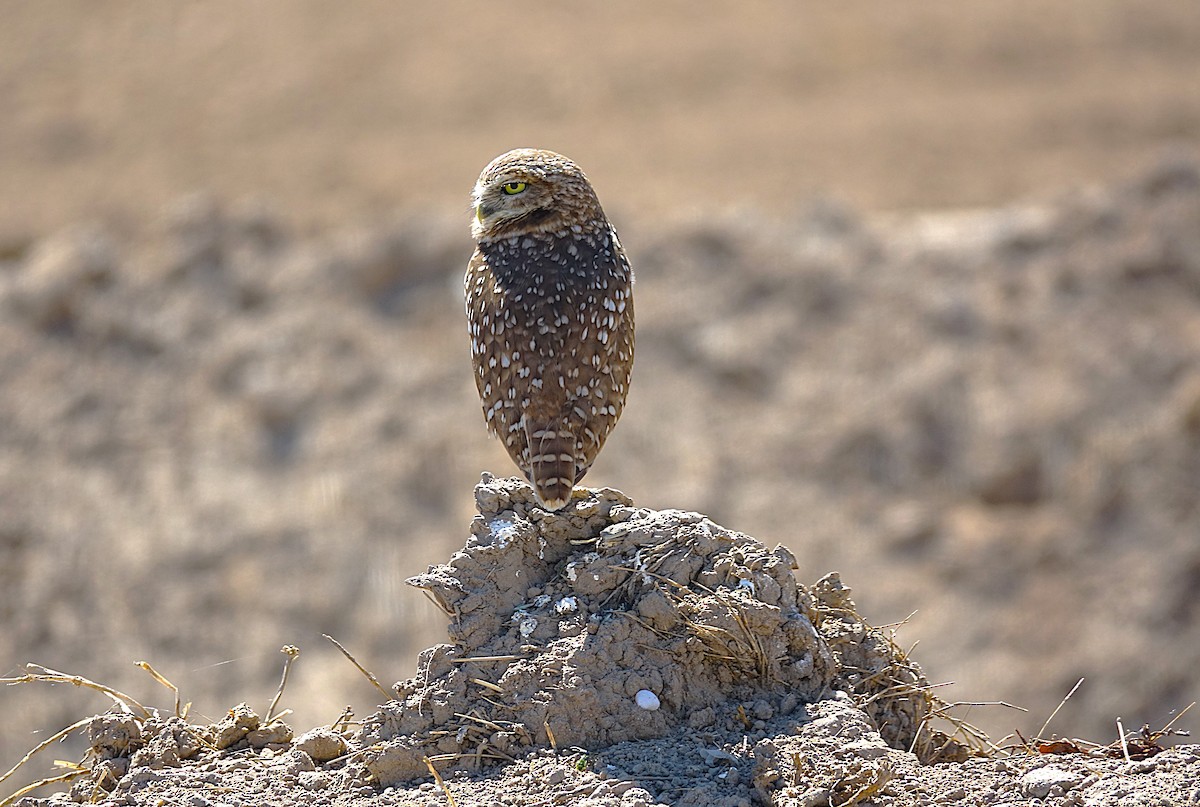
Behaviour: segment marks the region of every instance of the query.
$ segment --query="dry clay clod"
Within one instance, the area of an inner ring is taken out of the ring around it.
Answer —
[[[688,724],[692,715],[734,713],[741,702],[812,702],[841,689],[874,698],[872,718],[887,728],[885,739],[907,748],[930,708],[919,668],[859,619],[836,574],[821,580],[816,594],[796,582],[794,557],[782,546],[774,550],[693,512],[643,510],[615,490],[577,490],[573,501],[556,514],[541,509],[525,481],[485,476],[475,491],[478,509],[467,545],[447,562],[407,581],[427,591],[451,617],[448,643],[424,651],[415,677],[396,686],[399,698],[365,721],[361,739],[371,777],[384,785],[427,775],[424,757],[462,766],[507,759],[536,747],[601,747],[623,741],[659,737]],[[662,708],[639,709],[637,697],[645,689],[655,694]],[[841,658],[853,659],[854,671],[843,669]],[[897,678],[913,686],[896,689]]]

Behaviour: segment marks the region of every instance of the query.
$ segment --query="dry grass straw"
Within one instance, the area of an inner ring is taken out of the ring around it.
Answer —
[[[429,757],[425,757],[423,761],[435,780],[436,784],[446,795],[450,807],[457,807],[456,802],[451,792]]]
[[[174,714],[181,719],[185,720],[190,710],[191,704],[190,702],[181,706],[181,698],[179,689],[156,670],[147,661],[139,661],[134,664],[149,674],[159,683],[173,692],[174,696]]]
[[[395,700],[395,693],[384,688],[380,683],[377,677],[368,670],[361,664],[357,660],[347,649],[344,645],[330,635],[326,634],[321,635],[333,644],[368,680],[387,700]]]
[[[7,807],[16,802],[16,800],[41,787],[52,784],[69,782],[90,772],[90,768],[70,771],[61,775],[43,778],[22,788],[0,802],[0,807]]]
[[[149,718],[153,713],[129,695],[81,676],[60,672],[35,663],[27,663],[25,668],[34,671],[25,675],[12,678],[0,678],[0,684],[13,685],[38,682],[47,683],[68,683],[78,687],[88,688],[102,693],[111,699],[122,711],[132,714],[139,714],[143,718]]]
[[[1086,679],[1081,677],[1071,689],[1063,698],[1047,718],[1037,733],[1036,737],[1044,737],[1048,727],[1054,718],[1076,692]]]
[[[131,716],[141,729],[147,721],[161,716],[159,711],[145,706],[125,693],[82,676],[65,673],[34,663],[27,663],[25,668],[31,672],[20,676],[0,679],[0,684],[12,686],[32,683],[67,684],[99,692],[111,700],[119,712]],[[45,785],[64,783],[93,773],[93,768],[87,764],[89,750],[81,763],[55,761],[56,766],[69,768],[68,772],[44,778],[23,787],[16,792],[0,800],[0,807],[7,807],[23,796]],[[82,719],[54,734],[31,749],[12,768],[0,775],[0,784],[12,777],[42,751],[92,723],[97,716],[93,715]],[[147,673],[159,684],[173,693],[173,715],[186,722],[191,703],[182,704],[179,689],[147,662],[139,661],[134,664]],[[286,686],[289,669],[299,655],[299,649],[289,645],[281,650],[287,657],[279,687],[268,709],[267,718],[262,721],[264,726],[288,713],[273,713]],[[188,725],[192,732],[204,745],[212,747],[201,733],[202,727]],[[101,793],[100,780],[97,778],[94,796]]]
[[[102,693],[112,701],[120,711],[142,721],[154,716],[155,712],[125,693],[81,676],[65,673],[34,663],[27,663],[26,667],[30,672],[24,675],[10,678],[0,678],[0,684],[12,686],[30,683],[66,683]],[[94,716],[89,716],[61,730],[40,743],[32,749],[10,769],[0,776],[0,784],[13,776],[39,753],[55,743],[65,739],[74,732],[90,724]],[[73,769],[60,775],[44,778],[26,786],[0,801],[0,807],[6,807],[33,790],[49,784],[64,783],[91,773],[91,768],[83,764],[55,763],[61,766],[68,765]],[[169,688],[175,689],[147,663],[139,662],[137,666],[151,673],[155,679]],[[176,712],[180,707],[176,699]]]
[[[867,781],[857,787],[859,788],[843,800],[835,801],[831,797],[830,801],[831,807],[853,807],[863,802],[871,799],[882,791],[894,776],[894,771],[885,764],[878,767],[867,769]]]
[[[957,714],[955,710],[980,706],[997,706],[1015,709],[1022,708],[1002,701],[984,702],[949,702],[937,696],[933,690],[950,684],[925,684],[918,665],[911,658],[913,646],[906,650],[895,641],[896,630],[908,623],[914,614],[884,627],[875,627],[866,622],[853,607],[817,604],[820,618],[836,617],[857,628],[852,635],[833,638],[832,643],[862,643],[871,637],[883,643],[891,660],[883,669],[873,672],[863,671],[864,677],[859,683],[860,692],[855,696],[858,708],[890,700],[916,700],[924,702],[923,716],[914,733],[910,750],[926,763],[972,756],[991,756],[1001,750],[984,731]],[[630,574],[618,591],[625,591],[638,580],[652,582],[673,604],[682,617],[686,630],[700,641],[706,655],[713,660],[750,669],[763,681],[769,678],[771,666],[760,637],[750,627],[737,599],[724,589],[714,590],[699,586],[701,590],[717,598],[738,627],[736,632],[696,622],[688,618],[687,601],[697,583],[690,587],[655,572],[670,554],[661,547],[652,547],[639,565],[615,567]],[[630,616],[658,635],[667,635],[634,616]],[[943,732],[932,728],[936,721],[946,724],[950,730]]]
[[[1121,718],[1116,718],[1117,739],[1106,744],[1075,738],[1060,738],[1046,735],[1049,725],[1073,695],[1079,690],[1085,679],[1081,678],[1061,700],[1033,737],[1027,739],[1019,730],[1014,733],[1020,742],[999,748],[1003,753],[1033,755],[1053,754],[1057,755],[1084,754],[1089,756],[1122,759],[1127,763],[1146,759],[1166,750],[1160,741],[1171,736],[1189,737],[1191,732],[1173,728],[1174,724],[1195,706],[1193,702],[1179,712],[1159,730],[1152,730],[1148,723],[1134,731],[1126,731]]]
[[[90,723],[93,717],[89,716],[61,730],[37,745],[10,769],[0,776],[0,783],[9,778],[32,759],[35,755],[51,745],[65,738],[74,731],[83,727]],[[6,807],[28,793],[45,785],[60,782],[66,782],[90,772],[90,769],[74,769],[60,775],[41,779],[20,789],[10,796],[0,801],[0,807]],[[0,679],[6,681],[12,679]]]
[[[459,721],[458,726],[430,732],[428,736],[429,745],[446,736],[454,736],[460,745],[471,745],[470,749],[459,753],[450,753],[435,755],[428,758],[436,762],[454,762],[467,761],[472,763],[477,769],[482,767],[484,760],[507,762],[516,762],[515,757],[493,746],[492,742],[496,733],[504,732],[523,739],[527,745],[532,739],[527,728],[520,723],[483,717],[473,712],[453,714]]]
[[[854,609],[826,605],[818,602],[817,608],[822,622],[832,616],[853,626],[856,630],[851,635],[826,637],[834,649],[843,644],[862,645],[867,639],[873,637],[885,646],[888,663],[881,669],[868,673],[859,681],[851,694],[857,707],[863,709],[874,704],[882,705],[890,700],[906,700],[925,704],[921,720],[916,728],[909,749],[923,761],[932,761],[938,758],[956,743],[955,736],[971,737],[970,731],[963,732],[955,725],[955,733],[942,740],[930,727],[930,722],[939,711],[940,699],[932,693],[933,686],[921,683],[923,677],[907,651],[896,642],[895,633],[911,616],[892,626],[886,631],[871,626]],[[846,654],[839,653],[844,668],[850,670],[844,659]]]
[[[329,726],[330,730],[336,732],[340,732],[348,730],[351,724],[354,714],[352,707],[348,705],[342,711],[336,719]]]
[[[822,782],[827,791],[827,804],[831,807],[853,807],[871,799],[883,791],[896,774],[889,764],[867,765],[845,776],[840,770],[830,782],[828,772],[820,769],[798,752],[791,754],[792,770],[792,787],[797,788],[804,786],[811,787],[814,782]]]
[[[680,616],[688,633],[698,639],[703,647],[705,656],[713,660],[752,670],[758,679],[766,682],[771,676],[771,663],[760,637],[749,625],[740,601],[726,589],[714,590],[695,582],[690,587],[649,570],[647,562],[640,567],[614,566],[618,570],[627,572],[631,575],[613,592],[626,591],[638,575],[648,579],[670,601]],[[693,587],[713,596],[726,610],[727,614],[739,628],[737,633],[716,626],[699,623],[689,618],[689,597],[695,594]],[[660,637],[671,637],[672,633],[656,629],[631,613],[625,614]],[[667,553],[657,559],[657,566],[661,564],[671,553]]]
[[[284,645],[279,651],[285,655],[285,660],[279,686],[268,708],[263,723],[268,724],[276,719],[275,710],[286,686],[291,667],[301,654],[299,648],[293,645]]]
[[[422,591],[423,595],[450,619],[456,621],[459,617],[457,610],[444,600],[440,593],[428,587],[419,585],[412,582],[413,578],[407,582]]]
[[[917,663],[910,657],[916,643],[906,650],[896,640],[896,631],[908,623],[914,614],[881,628],[870,625],[854,609],[817,603],[817,608],[822,618],[835,617],[857,628],[852,635],[825,638],[835,647],[840,644],[862,643],[872,638],[884,644],[885,655],[891,660],[883,668],[865,675],[855,686],[860,691],[850,693],[859,709],[889,701],[914,701],[923,705],[918,711],[922,716],[914,732],[908,750],[926,764],[964,759],[970,756],[992,756],[1001,750],[984,731],[957,714],[956,710],[964,707],[995,706],[1017,709],[1021,708],[1002,701],[984,702],[949,702],[938,696],[935,690],[948,686],[953,682],[926,683]],[[947,730],[937,729],[940,722]]]

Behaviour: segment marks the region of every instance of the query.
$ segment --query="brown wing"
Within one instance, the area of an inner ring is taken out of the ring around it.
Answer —
[[[628,392],[633,363],[635,340],[634,313],[632,294],[632,273],[625,255],[614,235],[616,267],[611,274],[609,286],[590,309],[590,334],[581,342],[587,347],[579,362],[590,371],[588,392],[584,399],[587,405],[583,407],[577,399],[569,407],[571,416],[576,423],[573,427],[578,437],[577,452],[579,457],[576,482],[580,481],[588,471],[622,413]]]
[[[527,376],[512,356],[521,352],[515,345],[520,339],[519,327],[505,304],[503,290],[498,285],[482,252],[476,250],[469,263],[465,279],[466,303],[474,376],[488,430],[501,439],[510,456],[524,472],[528,466],[528,449],[521,419],[519,404],[526,398]]]

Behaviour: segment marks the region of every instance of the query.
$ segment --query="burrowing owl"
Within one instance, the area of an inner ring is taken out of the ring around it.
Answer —
[[[499,156],[484,168],[473,190],[475,217],[471,231],[478,245],[465,276],[466,305],[476,381],[489,430],[501,438],[510,456],[532,484],[540,502],[550,510],[560,510],[570,498],[574,486],[586,474],[621,413],[627,394],[634,351],[633,273],[615,231],[607,219],[587,177],[572,160],[547,150],[518,149]]]

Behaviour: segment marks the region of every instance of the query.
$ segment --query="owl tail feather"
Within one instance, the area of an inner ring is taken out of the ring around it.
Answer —
[[[576,477],[575,438],[571,432],[555,425],[541,424],[526,422],[526,432],[530,453],[529,477],[539,501],[549,510],[554,511],[562,509],[570,499]]]

